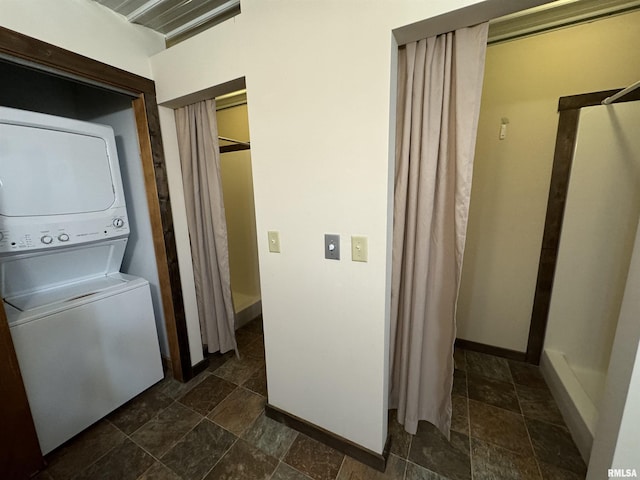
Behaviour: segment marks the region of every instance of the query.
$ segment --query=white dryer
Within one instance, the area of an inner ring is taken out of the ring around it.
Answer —
[[[126,247],[129,229],[114,137],[110,127],[45,115],[0,107],[0,289],[42,452],[47,453],[163,378],[158,339],[148,281],[119,272]]]

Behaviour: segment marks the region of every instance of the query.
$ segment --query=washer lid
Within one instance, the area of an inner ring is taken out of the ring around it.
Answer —
[[[103,275],[99,277],[72,283],[45,290],[34,292],[28,294],[5,298],[4,301],[18,310],[22,312],[29,311],[46,306],[53,306],[59,304],[69,304],[77,300],[90,297],[115,286],[125,284],[126,280],[116,277]]]
[[[25,216],[58,215],[102,211],[107,209],[116,201],[106,141],[100,137],[38,127],[0,123],[0,215],[12,217]]]

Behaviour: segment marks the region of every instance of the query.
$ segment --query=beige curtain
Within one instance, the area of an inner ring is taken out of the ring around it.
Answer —
[[[215,100],[207,100],[175,110],[179,149],[192,254],[196,292],[202,339],[209,352],[237,350],[234,325],[235,321],[231,290],[226,224],[220,173],[220,158],[216,117]]]
[[[448,438],[451,422],[451,392],[453,380],[453,346],[456,334],[455,317],[467,224],[475,143],[485,58],[488,23],[408,44],[399,51],[398,106],[393,246],[390,363],[390,408],[398,408],[398,420],[409,433],[415,434],[420,419],[435,424]]]

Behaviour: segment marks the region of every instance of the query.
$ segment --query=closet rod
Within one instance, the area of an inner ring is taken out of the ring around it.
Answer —
[[[221,140],[230,142],[235,143],[241,145],[250,146],[250,144],[249,142],[245,142],[230,138],[221,136],[218,136],[218,139]]]
[[[640,81],[638,81],[633,84],[613,95],[609,97],[602,101],[602,105],[608,105],[612,103],[623,96],[640,87]]]

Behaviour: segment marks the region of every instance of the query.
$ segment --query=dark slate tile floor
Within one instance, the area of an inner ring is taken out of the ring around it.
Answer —
[[[265,416],[266,380],[261,322],[257,320],[238,330],[238,342],[242,357],[239,361],[233,354],[211,355],[209,368],[185,385],[167,378],[47,456],[48,468],[37,476],[37,480],[91,479],[142,480],[475,480],[514,479],[531,480],[584,479],[586,469],[541,375],[536,367],[470,351],[456,350],[451,438],[450,442],[430,424],[421,421],[416,436],[410,436],[396,420],[394,411],[389,413],[390,454],[386,472],[378,472]]]

